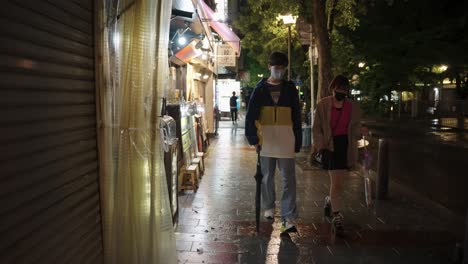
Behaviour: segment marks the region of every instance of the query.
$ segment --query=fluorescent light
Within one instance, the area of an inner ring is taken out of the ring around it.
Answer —
[[[118,32],[114,32],[113,39],[114,48],[115,47],[119,47],[120,43],[120,36]]]
[[[178,44],[181,45],[185,45],[187,41],[185,37],[181,36],[178,38]]]

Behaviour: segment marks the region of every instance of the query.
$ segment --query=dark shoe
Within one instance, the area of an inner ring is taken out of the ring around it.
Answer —
[[[332,225],[332,234],[334,234],[336,236],[340,237],[344,236],[343,217],[340,213],[335,213],[333,214]]]

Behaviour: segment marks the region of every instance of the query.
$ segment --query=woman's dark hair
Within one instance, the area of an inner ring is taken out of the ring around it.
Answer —
[[[332,81],[329,86],[329,90],[330,92],[337,89],[346,90],[348,91],[350,89],[350,85],[349,81],[345,76],[341,75],[337,75]]]
[[[288,59],[287,55],[281,52],[273,52],[269,57],[269,62],[268,60],[269,65],[282,65],[286,67],[288,66]]]

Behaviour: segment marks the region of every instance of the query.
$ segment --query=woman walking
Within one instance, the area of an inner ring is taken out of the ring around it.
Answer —
[[[343,224],[343,216],[340,212],[342,208],[343,179],[349,175],[349,169],[356,165],[358,156],[357,141],[361,135],[361,110],[358,104],[349,99],[348,96],[350,87],[348,78],[338,74],[332,81],[329,87],[333,95],[322,99],[318,102],[314,116],[313,129],[313,142],[315,151],[322,152],[327,150],[331,152],[329,162],[323,165],[324,169],[328,170],[330,178],[330,193],[325,199],[325,215],[333,217],[332,222],[332,228],[335,234],[339,236],[343,235],[344,231]]]

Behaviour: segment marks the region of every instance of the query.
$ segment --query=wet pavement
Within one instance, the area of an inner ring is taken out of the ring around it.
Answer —
[[[329,178],[325,172],[312,167],[297,166],[297,180],[298,232],[287,235],[280,235],[280,221],[278,201],[274,223],[262,219],[260,234],[255,234],[255,182],[253,178],[256,162],[256,154],[253,148],[249,146],[244,136],[243,120],[236,127],[229,121],[220,122],[219,135],[210,144],[205,160],[206,169],[196,193],[182,193],[179,197],[179,221],[176,230],[176,237],[179,263],[310,263],[314,264],[331,263],[450,263],[454,255],[455,244],[464,234],[463,226],[455,226],[450,213],[443,209],[421,200],[410,192],[391,187],[389,199],[376,203],[369,208],[365,204],[363,177],[357,173],[353,173],[346,181],[344,204],[345,234],[344,238],[334,238],[331,233],[330,220],[323,217],[323,200],[329,189]],[[280,180],[277,174],[277,193],[279,194]]]
[[[457,128],[463,123],[465,127],[468,123],[468,118],[463,122],[455,118],[439,118],[441,119],[421,120],[406,119],[396,120],[365,121],[372,134],[369,147],[373,158],[372,169],[377,170],[378,151],[379,139],[383,138],[387,139],[389,146],[389,174],[391,178],[409,186],[426,197],[443,205],[461,216],[465,216],[468,208],[468,193],[465,188],[468,184],[468,177],[466,177],[466,163],[468,155],[468,130]]]

